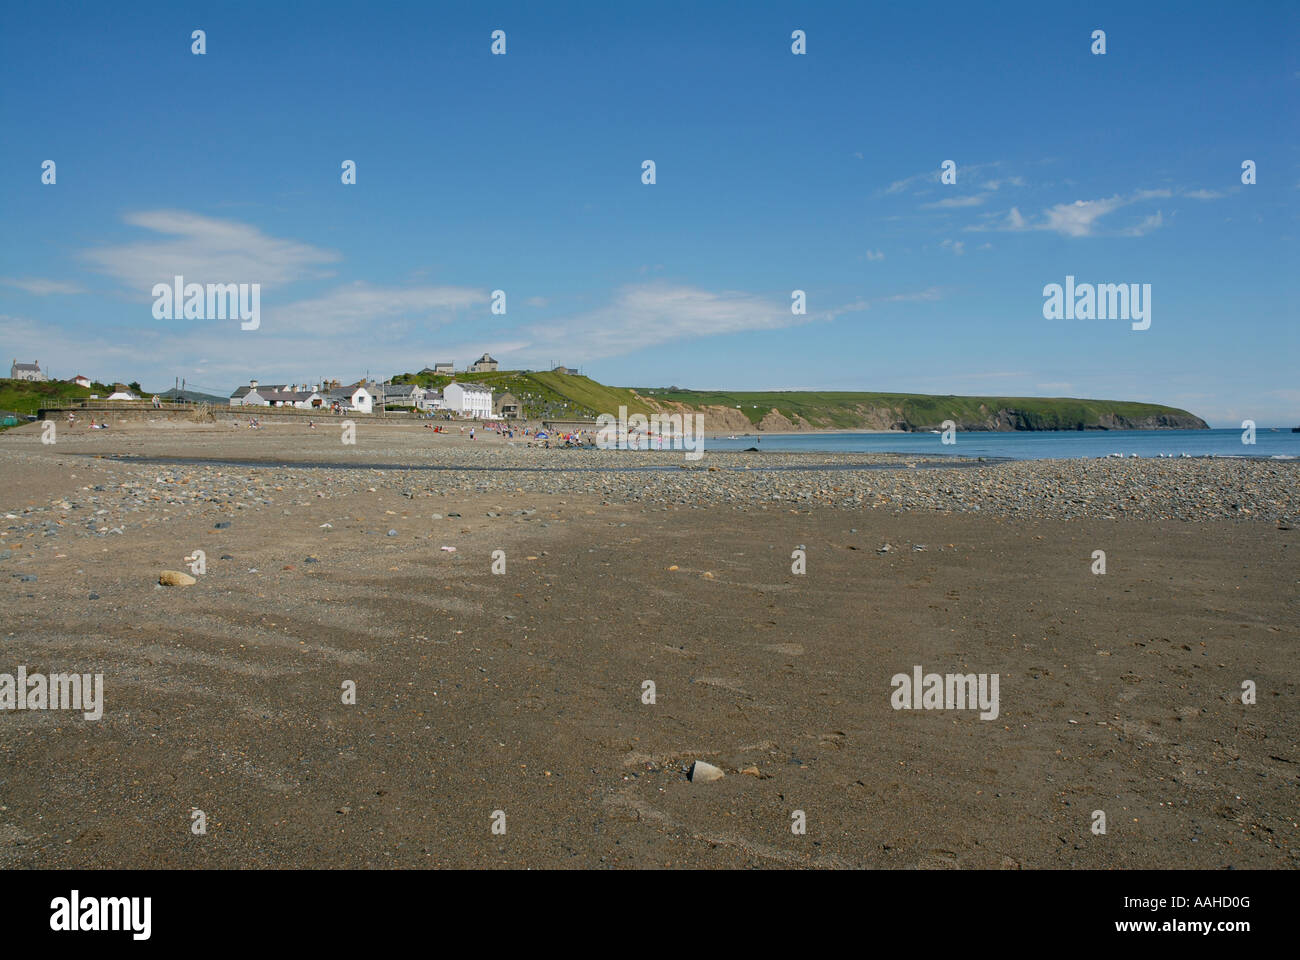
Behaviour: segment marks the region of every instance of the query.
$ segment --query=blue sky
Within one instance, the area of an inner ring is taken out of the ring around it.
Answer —
[[[605,383],[740,389],[849,389],[1154,400],[1185,407],[1219,425],[1300,423],[1296,199],[1300,196],[1300,4],[1157,4],[718,4],[142,3],[11,5],[0,31],[0,353],[72,374],[169,386],[175,376],[224,394],[241,383],[386,376],[449,359],[462,366],[487,349],[508,368],[573,364]],[[180,273],[189,281],[261,283],[261,328],[246,332],[231,320],[154,320],[151,287]],[[1070,275],[1079,282],[1151,284],[1151,328],[1134,332],[1126,320],[1044,320],[1042,287]],[[808,315],[790,313],[792,290],[807,291]],[[507,315],[490,313],[491,290],[506,290]],[[507,55],[490,54],[492,30],[506,30]],[[791,54],[792,30],[807,32],[807,55]],[[192,30],[206,30],[207,54],[191,54]],[[340,183],[342,161],[357,162],[357,184]],[[1094,29],[1106,31],[1106,55],[1090,53]],[[1241,184],[1242,161],[1256,162],[1257,184]],[[56,161],[57,183],[41,184],[41,163]],[[957,163],[957,184],[938,181],[947,159]],[[640,182],[645,159],[656,162],[656,184]]]

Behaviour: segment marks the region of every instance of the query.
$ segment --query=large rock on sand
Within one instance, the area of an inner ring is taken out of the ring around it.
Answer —
[[[179,571],[163,570],[160,575],[158,581],[161,585],[168,586],[187,586],[195,584],[197,582],[194,577]]]

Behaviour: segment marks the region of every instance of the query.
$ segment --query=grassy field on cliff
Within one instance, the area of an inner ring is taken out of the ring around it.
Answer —
[[[496,371],[481,373],[456,373],[454,377],[421,373],[407,373],[393,377],[392,383],[413,383],[428,388],[442,389],[453,380],[487,386],[499,394],[509,392],[519,400],[529,418],[593,418],[602,413],[617,415],[620,406],[626,406],[629,413],[651,413],[651,409],[629,389],[603,385],[585,376],[552,372],[510,371]]]
[[[862,424],[862,411],[878,409],[899,410],[899,419],[915,426],[935,426],[950,418],[960,422],[982,420],[1004,409],[1014,410],[1035,430],[1076,429],[1082,424],[1094,424],[1106,414],[1135,419],[1165,415],[1194,416],[1186,411],[1151,403],[1060,398],[953,396],[867,392],[793,392],[657,390],[645,394],[659,400],[679,402],[695,406],[725,406],[738,409],[755,425],[773,409],[789,419],[802,418],[816,427],[850,429]]]
[[[880,420],[882,411],[889,412],[887,427],[898,421],[917,429],[936,427],[946,419],[970,423],[996,418],[1000,410],[1012,411],[1026,429],[1080,429],[1097,424],[1104,416],[1117,416],[1132,420],[1162,416],[1195,417],[1187,411],[1152,403],[1064,398],[957,396],[870,392],[812,391],[704,391],[658,388],[631,389],[604,385],[586,376],[552,372],[500,371],[485,373],[457,373],[454,377],[406,373],[393,378],[394,383],[413,383],[441,389],[453,380],[487,385],[499,393],[509,391],[521,401],[529,418],[590,418],[602,413],[617,414],[621,405],[631,413],[653,412],[645,401],[681,403],[693,408],[723,406],[741,411],[752,424],[757,424],[773,409],[792,421],[800,419],[821,429],[861,429],[869,416]]]
[[[5,378],[0,378],[0,410],[29,415],[35,414],[40,407],[56,405],[58,401],[87,398],[96,391],[103,397],[113,389],[103,384],[94,384],[99,390],[83,388],[75,384],[62,381],[29,381]]]

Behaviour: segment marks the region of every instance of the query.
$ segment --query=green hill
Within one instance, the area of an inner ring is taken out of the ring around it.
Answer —
[[[593,418],[602,413],[617,413],[621,404],[627,406],[629,412],[650,413],[654,410],[631,390],[603,385],[585,376],[545,372],[498,371],[482,373],[457,373],[454,377],[420,373],[406,373],[392,377],[394,384],[417,384],[423,387],[441,389],[454,379],[463,383],[478,383],[489,387],[497,393],[509,392],[519,400],[527,416],[532,419],[570,419]]]
[[[616,413],[625,405],[630,413],[651,413],[657,410],[686,409],[705,413],[711,422],[710,429],[729,430],[768,429],[939,430],[944,420],[953,420],[961,430],[1046,430],[1208,428],[1204,421],[1187,411],[1153,403],[1065,398],[924,395],[869,392],[767,391],[700,391],[671,388],[623,388],[604,385],[585,376],[552,372],[500,371],[488,373],[458,373],[453,377],[406,373],[393,378],[394,383],[413,383],[440,389],[453,380],[485,384],[498,392],[514,393],[529,418],[583,418]]]
[[[89,389],[63,381],[31,381],[0,378],[0,410],[27,415],[35,415],[40,407],[55,406],[62,400],[85,399],[94,393],[104,396],[112,392],[112,386],[96,383]]]

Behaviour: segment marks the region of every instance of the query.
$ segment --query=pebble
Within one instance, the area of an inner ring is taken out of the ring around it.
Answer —
[[[692,763],[688,776],[692,783],[708,783],[722,779],[725,775],[721,769],[704,761],[697,760]]]

